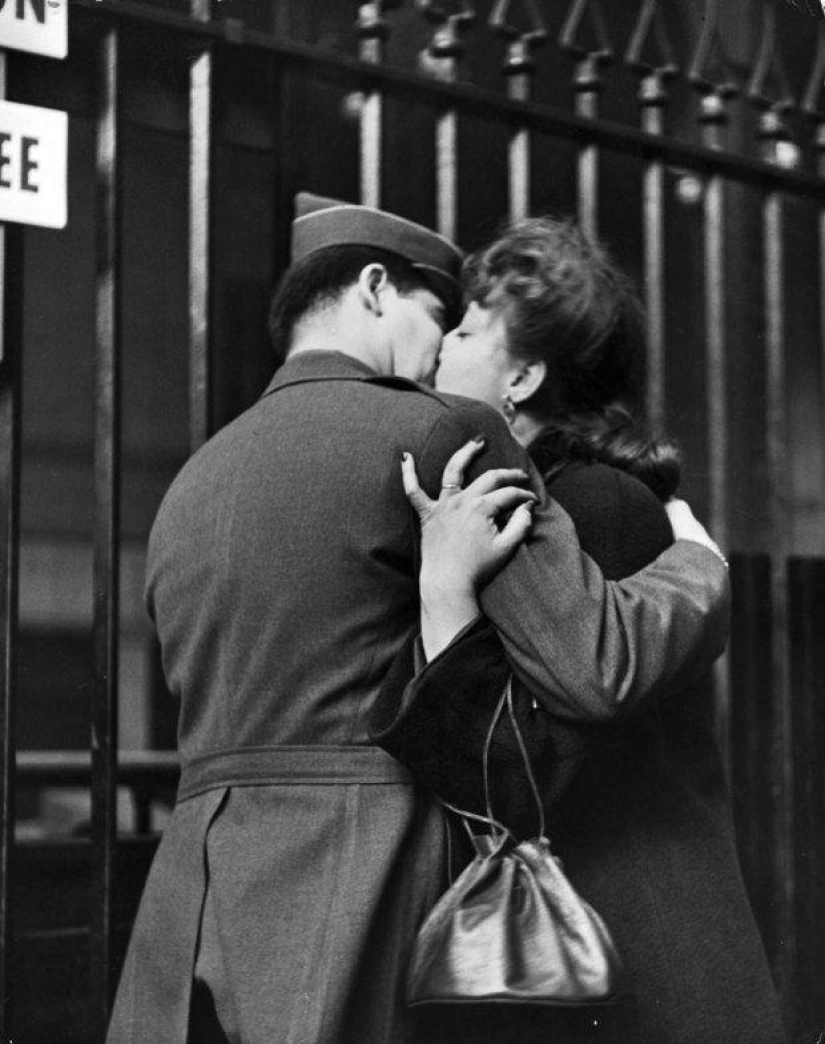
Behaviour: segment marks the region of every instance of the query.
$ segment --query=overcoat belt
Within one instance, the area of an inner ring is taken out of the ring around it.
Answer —
[[[318,785],[352,784],[371,785],[412,783],[411,776],[407,769],[383,750],[375,746],[313,745],[279,745],[248,748],[233,748],[211,752],[191,759],[182,766],[178,790],[179,802],[214,789],[234,786],[281,785],[293,784]]]
[[[373,746],[285,745],[220,750],[188,760],[182,767],[177,804],[164,834],[147,883],[109,1033],[110,1042],[160,1040],[174,1044],[188,1041],[191,991],[207,888],[214,912],[226,979],[224,994],[233,1004],[230,1021],[245,1041],[336,1044],[363,1039],[394,1042],[402,1022],[404,973],[397,938],[411,938],[442,888],[444,828],[440,810],[411,785],[408,771],[390,755]],[[370,954],[368,965],[339,960],[342,954]]]

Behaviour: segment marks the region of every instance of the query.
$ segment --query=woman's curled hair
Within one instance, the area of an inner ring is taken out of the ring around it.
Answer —
[[[623,469],[644,482],[663,500],[675,492],[681,472],[678,448],[668,440],[652,438],[637,418],[643,413],[645,377],[643,310],[630,280],[613,261],[608,252],[569,221],[543,217],[512,222],[490,246],[471,255],[465,263],[465,299],[503,311],[510,355],[531,362],[544,362],[547,377],[528,404],[545,428],[531,451],[544,472],[569,460],[596,460]]]

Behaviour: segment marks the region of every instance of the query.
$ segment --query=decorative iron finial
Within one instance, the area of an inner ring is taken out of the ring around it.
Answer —
[[[609,40],[599,0],[574,0],[560,32],[558,40],[561,47],[577,59],[574,86],[576,93],[576,110],[578,114],[591,117],[597,116],[597,99],[603,85],[600,68],[613,60],[613,50]],[[593,38],[589,44],[583,40],[585,18]]]
[[[723,53],[719,33],[720,0],[705,0],[705,7],[702,30],[697,48],[688,72],[688,81],[703,95],[712,96],[722,102],[738,95],[741,89]]]
[[[521,5],[526,16],[527,28],[523,28],[508,20],[515,0],[496,0],[487,24],[498,35],[509,41],[504,66],[504,73],[509,76],[527,73],[534,67],[532,49],[542,45],[547,37],[547,31],[535,0],[521,0]]]
[[[643,0],[624,58],[625,63],[641,77],[639,101],[643,111],[644,129],[661,133],[661,110],[667,100],[665,83],[676,76],[679,71],[658,0]],[[651,51],[658,52],[654,58]]]
[[[793,147],[782,149],[779,143],[789,143],[790,136],[786,121],[787,114],[795,108],[795,100],[790,89],[777,39],[776,10],[772,0],[762,0],[762,15],[761,38],[752,73],[747,86],[747,97],[756,108],[760,110],[759,136],[765,145],[765,158],[788,165],[795,165],[796,156]]]
[[[416,0],[416,7],[431,21],[437,24],[428,48],[429,55],[435,59],[457,59],[465,48],[460,33],[475,20],[476,14],[471,0],[450,0],[446,3],[442,0]]]
[[[810,15],[815,18],[821,20],[825,14],[825,3],[821,0],[786,0],[787,3]]]
[[[823,91],[825,84],[825,23],[819,27],[816,51],[810,75],[804,92],[801,109],[805,116],[821,125],[825,122],[825,107],[821,104]]]
[[[817,170],[820,176],[825,176],[825,108],[821,104],[825,74],[825,24],[819,26],[816,52],[810,76],[806,88],[801,108],[806,117],[815,124],[815,135],[814,140],[817,156]]]
[[[762,0],[762,27],[761,38],[752,73],[747,86],[747,96],[752,103],[763,110],[772,110],[783,115],[795,108],[795,101],[790,89],[777,39],[776,20],[776,9],[771,0]]]
[[[362,50],[373,41],[383,41],[387,36],[389,32],[388,24],[383,16],[385,11],[399,7],[401,0],[356,0],[358,11],[356,23],[356,30],[360,40]]]
[[[626,64],[638,74],[645,77],[655,75],[663,80],[670,79],[678,75],[679,69],[674,58],[674,51],[670,40],[658,0],[643,0],[624,58]],[[658,52],[655,60],[650,53],[651,47]]]
[[[609,40],[599,0],[574,0],[563,25],[558,38],[560,46],[567,52],[580,59],[589,59],[598,64],[604,64],[613,60],[613,50]],[[585,20],[588,20],[595,46],[588,46],[581,38]]]
[[[360,126],[360,197],[363,204],[374,207],[380,206],[382,157],[382,99],[380,91],[374,88],[367,91],[352,91],[345,96],[342,107],[345,118],[355,120]],[[383,61],[384,42],[389,33],[388,24],[384,18],[385,11],[399,6],[401,0],[357,0],[358,6],[356,29],[359,39],[358,55],[361,61],[377,65]]]

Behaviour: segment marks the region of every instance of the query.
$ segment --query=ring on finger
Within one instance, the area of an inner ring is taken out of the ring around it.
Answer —
[[[443,483],[441,488],[445,490],[451,489],[452,490],[461,490],[461,485],[456,483]]]

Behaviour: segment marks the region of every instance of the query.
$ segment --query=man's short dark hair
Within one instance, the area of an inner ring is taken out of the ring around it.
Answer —
[[[309,255],[285,272],[275,292],[270,309],[268,327],[278,366],[285,360],[290,348],[295,324],[303,317],[315,310],[333,303],[351,286],[356,283],[363,268],[371,263],[379,263],[385,267],[390,281],[400,293],[409,293],[418,289],[429,289],[428,283],[407,260],[391,252],[361,245],[344,245],[322,249]]]

